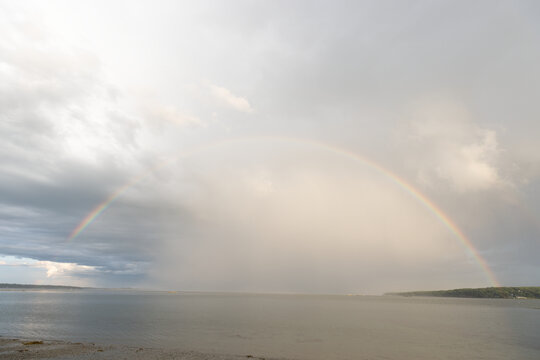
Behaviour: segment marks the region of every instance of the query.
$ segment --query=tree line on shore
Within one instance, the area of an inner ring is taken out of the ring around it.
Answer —
[[[529,298],[540,299],[540,287],[490,287],[486,288],[465,288],[448,290],[426,291],[398,292],[384,294],[387,295],[412,296],[446,297],[478,298],[501,298],[505,299],[520,298]]]

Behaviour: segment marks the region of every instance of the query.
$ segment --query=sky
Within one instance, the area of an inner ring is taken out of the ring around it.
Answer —
[[[389,291],[467,287],[540,285],[540,109],[540,4],[536,1],[98,1],[0,1],[0,247],[0,282],[207,291],[380,294]]]

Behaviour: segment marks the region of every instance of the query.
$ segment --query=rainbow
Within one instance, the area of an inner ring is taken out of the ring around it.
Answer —
[[[148,170],[130,180],[129,182],[122,186],[114,192],[102,202],[93,209],[77,226],[69,235],[68,240],[72,240],[76,238],[83,231],[102,213],[109,207],[122,195],[129,189],[133,186],[140,182],[147,177],[160,168],[168,164],[172,160],[166,160],[160,162],[156,165],[152,167]]]
[[[69,236],[69,240],[73,240],[116,200],[130,188],[141,181],[160,168],[168,164],[172,161],[180,157],[186,157],[227,144],[241,142],[266,141],[277,141],[309,145],[324,149],[330,152],[346,157],[362,164],[366,165],[389,178],[391,181],[404,190],[417,200],[437,218],[472,255],[486,276],[491,285],[497,287],[501,286],[495,275],[473,244],[450,218],[428,198],[406,181],[382,166],[367,158],[354,152],[322,142],[303,138],[287,137],[260,136],[258,137],[236,138],[219,141],[205,146],[199,147],[175,157],[162,161],[155,166],[134,178],[117,190],[101,203],[92,210],[76,227]]]

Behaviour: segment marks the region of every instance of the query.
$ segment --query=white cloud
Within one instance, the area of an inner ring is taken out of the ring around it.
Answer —
[[[216,98],[221,102],[234,109],[241,112],[250,113],[254,111],[247,99],[236,95],[226,88],[214,85],[210,85],[210,88],[213,95]]]
[[[0,116],[0,132],[5,140],[0,147],[0,152],[10,158],[18,158],[12,164],[21,167],[25,160],[43,158],[67,159],[96,164],[102,163],[103,159],[122,158],[129,152],[125,150],[135,147],[135,135],[140,126],[134,117],[125,112],[119,102],[111,93],[111,86],[104,77],[99,59],[95,56],[70,43],[44,32],[39,36],[29,35],[26,26],[26,22],[9,21],[0,22],[0,35],[7,39],[0,47],[0,105],[2,109]]]
[[[94,273],[98,271],[97,267],[93,266],[81,265],[76,263],[45,261],[41,261],[29,258],[24,258],[9,256],[2,256],[2,260],[0,260],[0,266],[23,267],[38,268],[45,269],[47,278],[54,278],[64,276],[69,276],[73,275]]]
[[[498,171],[494,164],[498,153],[496,134],[492,131],[479,131],[477,142],[470,144],[459,144],[455,151],[450,153],[445,154],[446,160],[436,170],[440,177],[449,181],[460,191],[489,189],[500,186],[504,183],[500,178]]]
[[[34,266],[36,267],[45,268],[47,273],[47,277],[49,278],[66,275],[86,273],[96,272],[97,271],[96,267],[92,266],[81,265],[74,263],[64,263],[48,261],[38,261]]]
[[[502,151],[499,147],[496,131],[483,128],[475,124],[466,109],[458,104],[446,101],[430,101],[421,103],[414,111],[406,146],[415,152],[411,162],[416,171],[418,181],[426,185],[434,185],[438,182],[445,182],[459,192],[486,190],[504,187],[510,185],[509,181],[501,176],[501,157]]]
[[[203,125],[203,122],[198,118],[194,116],[188,115],[181,112],[174,106],[160,104],[156,102],[148,102],[143,109],[143,113],[151,120],[163,121],[183,126],[188,125]]]

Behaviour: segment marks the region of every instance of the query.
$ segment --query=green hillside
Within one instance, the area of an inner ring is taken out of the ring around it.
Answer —
[[[394,293],[388,293],[384,295],[414,296],[446,297],[475,298],[502,298],[506,299],[519,298],[527,298],[540,299],[540,287],[489,287],[487,288],[466,288],[449,290],[427,291],[400,292]]]

